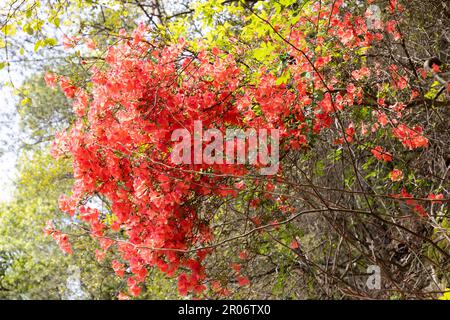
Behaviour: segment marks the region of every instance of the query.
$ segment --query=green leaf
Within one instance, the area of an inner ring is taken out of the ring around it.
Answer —
[[[323,161],[317,161],[315,164],[314,173],[319,176],[323,176],[324,174],[324,170],[325,166]]]
[[[14,36],[16,33],[16,28],[15,26],[10,24],[5,24],[0,30],[2,33],[8,36]]]
[[[260,61],[264,61],[269,55],[270,57],[274,49],[273,45],[271,43],[265,42],[267,43],[263,43],[260,48],[254,50],[253,53],[253,57],[258,60]]]
[[[28,9],[25,14],[26,16],[26,18],[30,18],[32,15],[32,9]]]
[[[39,49],[39,48],[43,46],[44,44],[42,40],[38,40],[35,44],[34,46],[34,50],[36,53]]]
[[[281,0],[279,1],[283,6],[287,6],[286,7],[291,5],[297,2],[297,0]]]
[[[31,99],[28,97],[24,97],[26,98],[22,99],[21,104],[23,106],[25,106],[31,103]]]
[[[34,34],[34,30],[33,29],[29,24],[25,24],[22,28],[27,34],[32,35]]]
[[[282,74],[276,81],[277,86],[278,85],[287,83],[289,80],[291,75],[289,70],[287,68]]]
[[[60,21],[59,17],[55,17],[51,22],[57,29],[60,25]]]
[[[46,46],[55,46],[57,44],[57,40],[53,38],[48,38],[44,40]]]
[[[439,300],[450,300],[450,289],[448,288],[447,288],[443,295],[440,298],[439,296]]]

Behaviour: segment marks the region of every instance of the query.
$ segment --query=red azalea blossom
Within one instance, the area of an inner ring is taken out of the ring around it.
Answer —
[[[239,258],[243,260],[247,260],[249,256],[248,255],[247,251],[244,250],[239,253]]]
[[[46,72],[44,76],[44,79],[48,87],[54,88],[56,84],[57,80],[57,78],[56,74],[50,72]]]
[[[420,126],[416,126],[412,129],[408,128],[405,124],[401,124],[392,130],[395,137],[399,139],[404,146],[411,150],[422,147],[428,147],[428,139],[421,134],[423,130]]]
[[[291,249],[295,249],[294,250],[299,248],[299,246],[298,241],[294,239],[294,241],[293,239],[289,246]]]
[[[77,90],[77,88],[70,83],[70,80],[64,77],[61,77],[60,80],[60,86],[65,95],[70,99],[75,97],[75,94]]]
[[[445,199],[444,198],[443,194],[438,194],[436,195],[431,193],[428,195],[428,199],[433,200],[433,202],[437,203],[439,204],[443,202],[441,201],[436,201],[439,200]]]
[[[384,149],[380,146],[375,146],[371,151],[375,158],[381,161],[388,162],[392,161],[392,155],[389,153],[383,150]]]
[[[237,276],[237,280],[240,287],[245,286],[249,284],[250,284],[250,282],[248,278],[242,276],[239,276],[238,278]]]
[[[125,277],[124,276],[125,269],[123,264],[118,262],[119,261],[114,260],[113,262],[112,260],[112,267],[117,276],[119,276],[121,278]]]
[[[231,266],[234,271],[238,273],[240,273],[241,269],[241,265],[239,264],[233,263]]]
[[[403,172],[401,170],[397,169],[393,169],[389,174],[390,179],[395,182],[403,179]]]
[[[141,292],[142,288],[139,286],[137,281],[132,277],[130,277],[127,282],[128,286],[128,290],[131,295],[135,297],[139,296]]]
[[[126,294],[122,292],[120,292],[117,297],[119,301],[120,300],[130,300],[130,297]]]

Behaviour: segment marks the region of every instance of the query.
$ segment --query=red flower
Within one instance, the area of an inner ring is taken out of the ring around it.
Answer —
[[[428,147],[428,139],[421,134],[423,130],[420,126],[417,126],[412,129],[408,128],[405,124],[401,124],[392,130],[395,137],[397,137],[404,146],[411,150],[422,147]]]
[[[438,73],[440,72],[440,68],[439,65],[435,64],[432,64],[432,69],[434,73]]]
[[[48,72],[44,75],[44,79],[46,83],[46,85],[52,88],[54,88],[56,84],[57,78],[57,77],[54,73]]]
[[[443,193],[439,194],[436,195],[431,193],[428,195],[428,199],[433,200],[433,202],[437,203],[439,204],[443,202],[441,201],[437,201],[435,200],[440,200],[444,199]]]
[[[101,250],[96,250],[95,253],[96,260],[99,262],[101,262],[105,259],[106,253],[105,251]]]
[[[72,254],[72,249],[70,244],[68,240],[68,236],[58,231],[54,231],[52,234],[53,239],[54,239],[59,246],[62,251],[68,254]]]
[[[124,271],[124,266],[123,264],[118,262],[119,261],[114,260],[113,262],[112,260],[112,267],[118,277],[123,278],[125,270]]]
[[[210,285],[211,289],[215,292],[218,292],[222,290],[222,286],[220,281],[216,280],[215,280],[211,282],[211,287]]]
[[[250,284],[250,282],[248,278],[242,276],[238,276],[237,279],[239,286],[245,286],[249,284]]]
[[[289,246],[291,249],[295,249],[294,250],[299,248],[299,244],[298,244],[297,240],[293,239]]]
[[[64,93],[68,98],[74,98],[77,88],[70,83],[70,80],[64,77],[61,77],[60,80],[60,86]]]
[[[244,250],[239,253],[239,258],[243,260],[247,260],[249,256],[248,255],[247,251]]]
[[[118,297],[117,295],[118,299],[119,300],[130,300],[130,297],[124,293],[123,292],[119,292]]]
[[[132,277],[129,277],[127,281],[128,286],[128,290],[131,295],[135,297],[139,296],[141,292],[142,288],[137,284],[136,280]]]
[[[381,161],[388,162],[392,161],[392,155],[389,153],[383,150],[384,149],[380,146],[375,146],[371,151],[375,158]]]
[[[234,271],[238,273],[240,273],[241,269],[241,265],[239,264],[233,263],[231,266]]]
[[[403,179],[403,172],[401,170],[397,169],[393,169],[389,174],[390,179],[395,182],[395,181],[399,181]]]
[[[80,39],[79,37],[68,37],[67,35],[63,34],[63,45],[64,49],[69,49],[75,47]]]

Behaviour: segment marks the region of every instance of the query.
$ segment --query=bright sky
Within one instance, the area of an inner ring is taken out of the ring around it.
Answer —
[[[0,141],[6,141],[11,144],[13,143],[11,140],[10,135],[17,137],[19,133],[19,130],[15,108],[15,99],[12,94],[12,89],[9,87],[0,86]],[[11,199],[14,188],[13,183],[16,172],[15,167],[17,157],[15,151],[6,151],[0,158],[0,202]],[[5,68],[0,71],[0,84],[10,80]],[[12,80],[17,87],[21,82],[21,75],[11,74]],[[6,119],[3,114],[8,114],[13,115],[13,119]],[[7,147],[15,147],[17,146],[11,145]]]

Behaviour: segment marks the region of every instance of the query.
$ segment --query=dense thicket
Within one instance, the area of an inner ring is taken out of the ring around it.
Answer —
[[[2,239],[0,283],[5,297],[68,298],[60,290],[67,290],[67,267],[76,266],[81,269],[80,288],[71,296],[94,298],[165,298],[179,294],[200,297],[230,298],[321,299],[382,299],[437,298],[449,287],[450,230],[448,220],[449,118],[450,7],[443,1],[303,1],[285,0],[281,1],[220,1],[178,2],[164,5],[157,1],[101,4],[81,1],[71,5],[80,15],[68,26],[62,27],[68,17],[50,9],[49,2],[27,2],[23,8],[12,1],[3,24],[5,57],[4,68],[15,68],[11,55],[24,41],[14,30],[24,30],[43,55],[54,55],[61,37],[64,60],[44,67],[46,71],[35,74],[18,90],[21,100],[18,109],[25,134],[16,197],[1,210],[2,234],[21,234],[17,243]],[[175,129],[185,128],[192,131],[197,120],[224,133],[227,128],[280,129],[280,170],[274,174],[261,174],[261,163],[240,165],[177,164],[169,156],[175,145],[170,136]],[[23,273],[40,268],[57,276],[50,280],[26,277]],[[48,220],[45,230],[69,256],[54,252],[55,246],[40,232]],[[372,269],[380,272],[380,286],[375,288],[367,283]],[[42,26],[49,22],[56,28],[54,37]],[[36,295],[45,284],[50,286],[48,295]],[[40,255],[59,262],[41,264]],[[40,27],[33,19],[49,17]],[[67,4],[56,1],[54,8],[64,9]],[[52,153],[57,159],[49,158],[50,142]],[[39,248],[29,244],[37,239]]]

